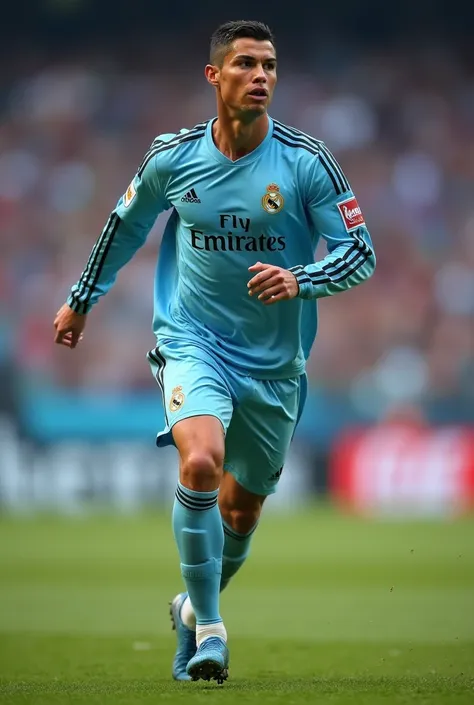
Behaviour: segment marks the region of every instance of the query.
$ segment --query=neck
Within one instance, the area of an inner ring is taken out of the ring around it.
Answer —
[[[225,156],[234,161],[255,150],[267,135],[269,122],[268,117],[266,113],[247,121],[239,116],[231,115],[219,106],[217,119],[213,125],[212,134],[215,145]]]

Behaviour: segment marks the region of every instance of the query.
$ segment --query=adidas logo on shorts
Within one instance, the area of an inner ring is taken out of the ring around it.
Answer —
[[[187,192],[181,199],[181,202],[190,203],[201,203],[201,201],[198,196],[194,188],[193,188]]]
[[[280,479],[283,469],[283,467],[281,467],[281,468],[267,479],[270,481],[277,481]]]

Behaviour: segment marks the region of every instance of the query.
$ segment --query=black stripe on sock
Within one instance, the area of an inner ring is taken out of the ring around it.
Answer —
[[[176,490],[176,499],[184,506],[189,509],[200,511],[210,509],[214,507],[217,503],[217,495],[213,498],[199,499],[186,493],[178,486]]]
[[[177,485],[177,491],[185,497],[190,500],[199,504],[208,504],[206,503],[217,501],[218,493],[216,489],[215,495],[211,497],[206,497],[196,496],[194,491],[182,486],[183,485]],[[198,495],[205,494],[207,495],[209,493],[203,493],[199,492]]]
[[[223,530],[226,535],[238,541],[242,541],[250,537],[254,532],[258,525],[258,521],[253,528],[246,534],[241,534],[236,532],[225,524],[223,522]]]
[[[177,501],[184,507],[189,510],[196,511],[204,511],[212,509],[217,504],[217,500],[213,502],[210,506],[191,505],[176,493],[175,496]]]

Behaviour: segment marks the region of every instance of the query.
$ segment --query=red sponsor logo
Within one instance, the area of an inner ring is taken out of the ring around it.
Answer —
[[[337,204],[346,229],[349,232],[356,229],[365,223],[364,217],[355,197],[350,198]]]
[[[347,430],[334,443],[330,457],[329,476],[331,491],[340,505],[364,514],[417,514],[421,515],[456,514],[471,511],[474,507],[474,429],[462,427],[447,427],[436,429],[387,424],[372,428]]]

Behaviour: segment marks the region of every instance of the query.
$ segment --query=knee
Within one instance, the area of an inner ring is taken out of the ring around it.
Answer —
[[[261,513],[262,505],[260,504],[256,504],[245,508],[226,507],[221,506],[220,508],[223,519],[235,532],[242,534],[247,534],[254,528],[258,521]]]
[[[211,491],[218,488],[222,474],[223,458],[217,453],[210,450],[194,450],[181,460],[180,476],[180,480],[183,485],[191,490],[200,491]]]

